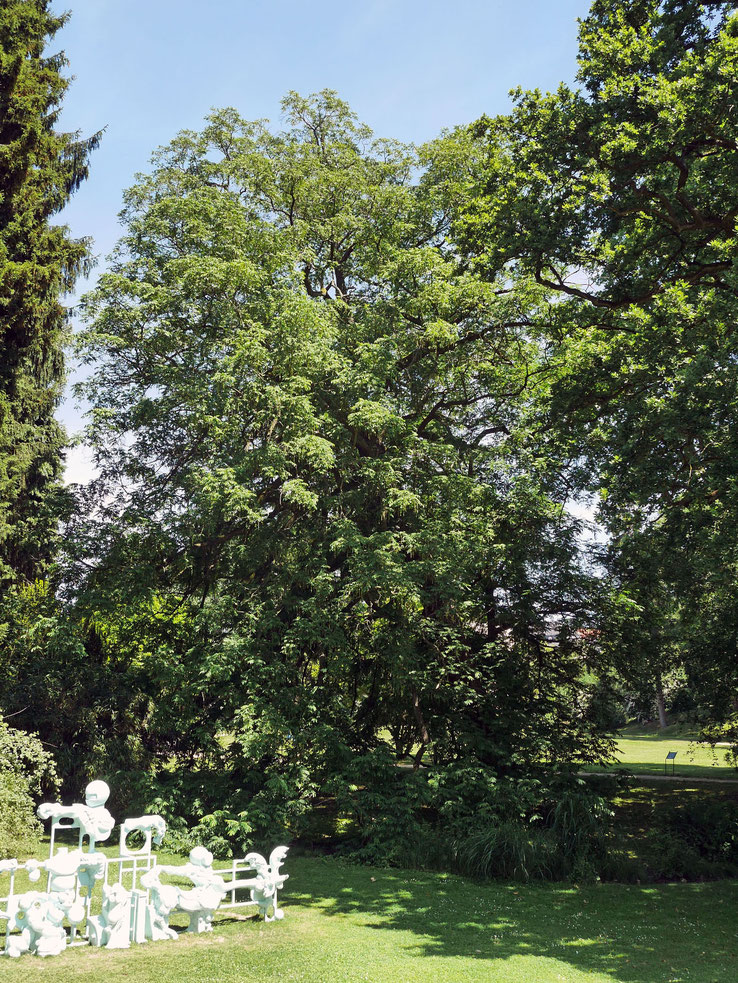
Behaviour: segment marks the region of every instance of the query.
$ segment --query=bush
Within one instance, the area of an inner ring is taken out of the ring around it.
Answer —
[[[688,879],[734,875],[738,872],[738,804],[731,802],[709,801],[690,801],[665,807],[658,815],[649,839],[649,862],[654,876],[663,879],[683,878]]]
[[[469,876],[485,879],[500,878],[521,880],[538,879],[554,879],[562,874],[565,867],[555,838],[550,831],[534,829],[524,826],[521,822],[507,821],[472,833],[456,843],[453,857],[455,869]]]
[[[650,838],[648,858],[651,878],[659,880],[671,880],[675,879],[696,880],[710,875],[710,865],[701,858],[697,851],[678,836],[662,830]]]
[[[663,830],[685,843],[701,857],[712,862],[738,863],[738,804],[724,801],[688,801],[680,805],[670,806],[661,813],[660,825]]]
[[[562,857],[574,867],[578,863],[582,863],[585,857],[591,860],[600,857],[605,850],[603,835],[609,819],[614,815],[606,799],[592,791],[581,779],[578,787],[565,790],[550,810],[548,818],[551,830],[556,838]]]
[[[428,867],[435,866],[439,859],[438,852],[444,849],[423,818],[423,811],[431,801],[426,774],[398,768],[393,754],[383,745],[362,755],[356,755],[342,774],[332,782],[340,812],[351,816],[356,834],[343,850],[359,862],[382,865]]]
[[[644,861],[633,854],[626,844],[621,839],[609,843],[598,864],[599,877],[603,881],[625,883],[643,883],[652,878]]]
[[[480,764],[456,763],[429,771],[398,770],[392,756],[381,747],[356,759],[344,776],[345,784],[337,796],[339,809],[351,817],[356,835],[342,850],[363,863],[451,869],[479,878],[550,879],[575,878],[581,880],[595,880],[601,859],[606,855],[604,836],[611,813],[605,798],[574,775],[565,774],[520,778],[502,776]]]
[[[0,859],[14,857],[33,852],[38,845],[42,829],[40,822],[35,817],[34,802],[28,792],[28,786],[22,777],[5,770],[0,770]]]
[[[0,859],[30,852],[37,847],[42,828],[35,815],[35,800],[42,794],[52,794],[57,790],[58,784],[53,758],[43,747],[38,737],[10,727],[0,720]]]
[[[13,728],[0,719],[0,770],[22,777],[26,784],[29,794],[36,797],[45,796],[50,797],[58,792],[59,782],[54,759],[50,752],[46,751],[37,735]]]
[[[317,791],[315,754],[308,735],[294,734],[279,720],[252,720],[244,710],[226,745],[213,747],[202,753],[196,765],[172,758],[163,766],[115,776],[115,786],[126,790],[126,808],[158,813],[167,821],[168,830],[165,842],[167,849],[185,851],[194,845],[203,845],[219,858],[241,855],[253,849],[262,850],[300,834]]]

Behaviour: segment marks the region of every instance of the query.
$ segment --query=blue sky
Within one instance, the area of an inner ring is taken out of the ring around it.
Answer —
[[[509,90],[517,85],[551,90],[561,81],[571,81],[576,70],[576,18],[587,15],[588,0],[319,0],[308,3],[282,0],[118,0],[69,0],[73,18],[54,40],[51,50],[65,49],[75,80],[65,99],[61,127],[89,134],[107,126],[100,149],[91,158],[91,175],[62,215],[74,234],[93,236],[99,272],[120,233],[117,218],[123,189],[133,183],[135,172],[147,170],[150,153],[183,128],[198,128],[211,107],[233,105],[246,117],[279,119],[279,100],[292,88],[304,94],[333,87],[379,135],[417,143],[434,137],[443,129],[509,108]],[[68,478],[81,481],[90,469],[83,449],[69,452]],[[58,413],[71,432],[79,429],[79,413],[68,399]]]

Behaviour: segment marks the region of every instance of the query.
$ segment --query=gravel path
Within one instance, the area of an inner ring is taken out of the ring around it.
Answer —
[[[691,783],[722,784],[734,785],[738,784],[738,775],[733,779],[724,779],[699,776],[692,777],[680,775],[667,775],[651,773],[633,773],[633,779],[646,779],[649,781],[661,781]],[[612,772],[603,772],[581,771],[578,774],[584,777],[591,775],[595,775],[604,777],[612,775]]]

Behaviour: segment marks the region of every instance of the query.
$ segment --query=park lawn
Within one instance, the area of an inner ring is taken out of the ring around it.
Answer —
[[[16,961],[0,960],[0,981],[94,983],[123,980],[127,983],[369,983],[618,983],[732,983],[738,978],[738,937],[735,920],[738,881],[650,886],[607,884],[591,885],[476,883],[458,876],[349,866],[329,859],[299,856],[287,862],[291,877],[282,896],[287,917],[280,923],[264,924],[248,914],[224,913],[216,918],[214,933],[113,951],[79,948],[44,961],[27,955]]]
[[[679,723],[661,732],[650,727],[629,726],[616,736],[616,762],[608,765],[596,764],[584,764],[582,770],[593,773],[621,769],[637,774],[664,774],[664,766],[667,752],[676,751],[674,775],[690,778],[699,777],[728,780],[738,782],[738,771],[728,757],[728,747],[715,747],[692,739],[697,732]],[[405,766],[411,763],[416,747],[404,761]],[[422,763],[432,767],[430,758],[425,756]],[[668,763],[668,774],[672,775],[672,762]],[[389,735],[385,732],[385,739],[389,742]]]
[[[668,752],[676,751],[674,775],[693,778],[700,777],[738,781],[738,770],[728,761],[726,748],[719,747],[713,748],[709,745],[680,738],[645,736],[618,737],[616,750],[617,764],[604,767],[600,765],[586,765],[584,770],[596,772],[620,767],[636,774],[664,774],[664,762]],[[672,766],[669,762],[668,775],[672,774]]]
[[[632,722],[621,728],[618,732],[620,737],[645,737],[666,738],[679,738],[687,740],[697,740],[700,733],[698,726],[693,723],[677,721],[662,728],[654,721],[644,723]]]

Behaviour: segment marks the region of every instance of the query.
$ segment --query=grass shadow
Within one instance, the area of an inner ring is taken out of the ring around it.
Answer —
[[[733,915],[738,897],[738,882],[646,886],[603,884],[584,887],[556,884],[475,883],[455,876],[349,867],[334,863],[309,861],[309,871],[300,869],[308,861],[296,859],[295,880],[303,884],[308,874],[310,887],[299,893],[290,890],[290,903],[316,906],[327,916],[349,916],[376,930],[398,930],[415,938],[399,941],[419,955],[498,960],[521,956],[548,957],[568,964],[582,972],[598,972],[623,983],[672,983],[695,980],[699,983],[733,983],[738,977],[738,946]]]

